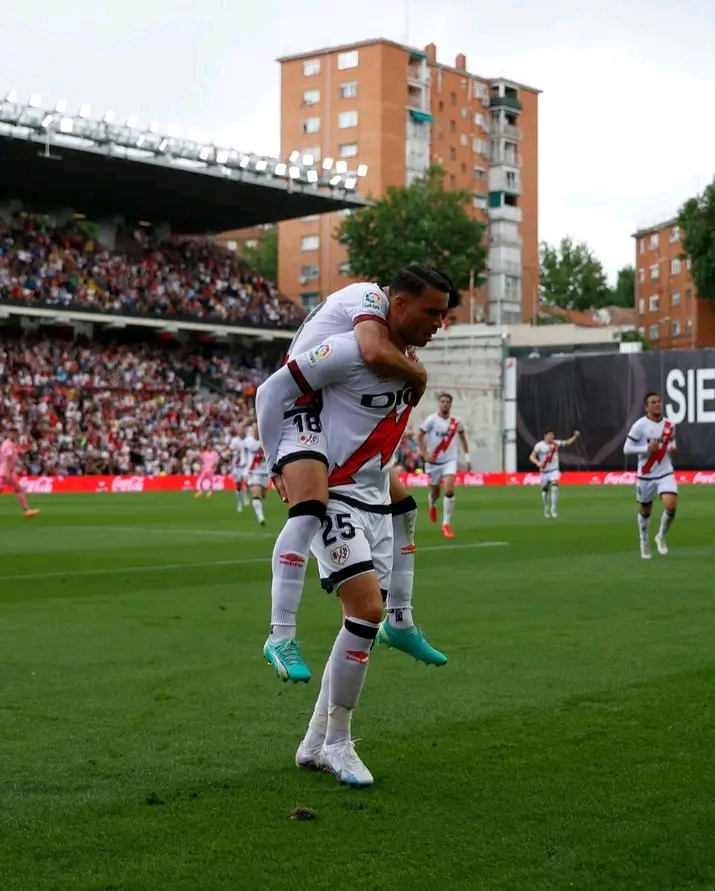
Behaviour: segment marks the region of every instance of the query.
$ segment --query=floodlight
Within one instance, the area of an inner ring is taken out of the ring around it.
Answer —
[[[244,170],[249,166],[250,162],[250,157],[246,155],[243,155],[239,163],[239,167]]]
[[[71,134],[73,131],[73,127],[74,123],[72,118],[68,117],[63,117],[60,122],[60,133]]]
[[[260,172],[264,172],[267,168],[267,161],[263,159],[259,159],[255,165],[256,171]]]
[[[335,168],[337,174],[343,174],[347,173],[348,165],[346,161],[337,161]]]
[[[91,111],[91,107],[87,104],[83,104],[80,109],[79,113],[79,117],[84,119],[89,118]]]
[[[103,120],[105,124],[110,124],[113,122],[115,116],[113,111],[109,110],[105,113]]]
[[[168,139],[164,138],[161,142],[159,147],[159,151],[164,152],[167,148],[169,144]]]
[[[53,115],[51,114],[47,114],[44,118],[42,122],[42,127],[46,129],[50,126],[53,120]]]
[[[333,163],[333,159],[329,157],[327,157],[323,160],[322,164],[322,168],[327,171],[328,170],[332,169]]]
[[[309,183],[317,183],[319,178],[318,172],[315,170],[308,170],[307,173],[307,179]]]
[[[357,169],[357,177],[363,177],[367,176],[368,170],[368,166],[365,164],[360,164]]]
[[[279,162],[275,167],[274,172],[276,176],[285,176],[287,171],[287,165],[283,162]]]
[[[217,163],[224,166],[227,162],[229,157],[229,152],[224,150],[217,152],[216,159]]]
[[[294,180],[300,178],[300,168],[296,166],[291,166],[289,170],[289,177]]]
[[[352,190],[356,188],[357,183],[357,179],[354,177],[348,177],[345,182],[345,186],[346,190]]]
[[[304,154],[302,157],[302,162],[305,167],[312,167],[315,162],[314,156],[311,154]]]
[[[209,159],[211,152],[211,147],[203,146],[199,153],[200,160],[205,161]]]
[[[289,161],[294,164],[298,162],[300,158],[300,153],[297,151],[293,151],[290,156]]]
[[[30,107],[37,108],[41,105],[41,94],[35,93],[31,95],[28,103]]]
[[[56,102],[55,109],[56,112],[62,114],[66,111],[67,103],[67,99],[61,98]]]
[[[339,185],[342,179],[342,177],[338,175],[336,175],[331,178],[329,182],[331,186],[335,187]]]
[[[154,120],[151,124],[149,128],[149,131],[154,134],[158,133],[160,128],[159,123],[158,121]]]
[[[5,100],[10,103],[14,103],[17,97],[17,91],[11,88],[6,95]]]
[[[130,129],[132,129],[136,127],[138,120],[136,116],[132,116],[127,119],[126,126]]]

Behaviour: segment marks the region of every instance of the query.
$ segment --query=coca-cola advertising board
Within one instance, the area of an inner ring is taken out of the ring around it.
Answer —
[[[687,351],[657,351],[642,353],[595,354],[520,360],[517,365],[517,466],[520,471],[530,470],[529,454],[546,429],[553,428],[558,438],[568,438],[575,428],[581,432],[581,439],[573,446],[560,452],[561,471],[612,470],[636,470],[635,457],[625,460],[623,445],[630,427],[643,413],[644,395],[653,390],[661,395],[666,415],[676,426],[677,447],[676,468],[683,470],[715,470],[715,349]]]
[[[155,477],[136,475],[121,476],[82,476],[64,477],[56,476],[22,477],[21,482],[26,492],[31,495],[60,494],[133,494],[147,492],[192,492],[196,490],[197,476],[170,475]],[[471,487],[496,486],[537,486],[540,482],[539,474],[535,472],[501,473],[479,473],[462,471],[457,474],[457,485]],[[561,482],[565,485],[635,485],[635,471],[567,471],[562,473]],[[715,471],[677,471],[675,476],[679,484],[715,485]],[[400,473],[403,483],[411,487],[427,487],[429,483],[425,473]],[[235,489],[235,484],[231,476],[217,475],[212,478],[213,491]]]

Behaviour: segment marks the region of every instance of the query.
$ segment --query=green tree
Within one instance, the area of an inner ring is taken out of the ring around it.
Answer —
[[[553,247],[544,242],[540,246],[540,282],[542,298],[546,302],[566,309],[583,311],[608,305],[611,295],[602,265],[597,259],[585,243],[575,243],[567,236],[561,242],[559,246]]]
[[[343,220],[337,231],[338,240],[347,246],[350,267],[355,276],[379,282],[388,282],[402,266],[417,262],[436,267],[450,277],[458,289],[467,289],[472,271],[476,277],[486,268],[487,248],[484,241],[485,226],[470,216],[468,209],[471,203],[470,192],[444,189],[444,171],[435,165],[409,186],[388,188],[386,195],[367,208],[357,211]]]
[[[698,296],[706,300],[715,302],[715,178],[705,189],[702,194],[685,202],[679,211],[678,224],[681,230],[681,243],[685,252],[684,257],[691,257],[691,274],[696,287]]]
[[[616,306],[626,308],[635,308],[635,270],[633,266],[626,266],[618,271],[616,285],[611,291],[609,299],[609,303]]]
[[[246,263],[256,269],[261,276],[274,282],[277,280],[278,266],[278,231],[276,225],[265,229],[263,238],[253,247],[243,247],[241,251],[241,259]]]

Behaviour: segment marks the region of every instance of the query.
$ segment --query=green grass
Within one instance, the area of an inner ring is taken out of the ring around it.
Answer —
[[[317,696],[319,675],[340,621],[338,604],[317,587],[313,568],[300,617],[300,632],[315,679],[306,687],[280,684],[260,655],[267,630],[270,550],[283,510],[270,498],[267,531],[256,526],[250,514],[236,515],[231,493],[197,501],[185,494],[35,497],[41,516],[24,522],[13,498],[0,498],[0,891],[332,891],[353,888],[404,891],[514,891],[715,888],[714,734],[715,500],[707,487],[684,489],[668,558],[639,559],[631,488],[564,488],[559,520],[544,521],[536,488],[458,491],[454,543],[446,543],[421,515],[415,608],[429,639],[451,658],[444,670],[427,669],[400,653],[376,649],[354,726],[361,754],[377,779],[370,791],[342,790],[331,776],[300,773],[291,760]],[[317,819],[302,823],[288,817],[297,806],[313,809]]]

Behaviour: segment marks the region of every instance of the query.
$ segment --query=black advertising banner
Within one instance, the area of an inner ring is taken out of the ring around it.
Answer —
[[[545,429],[553,428],[558,438],[568,438],[576,428],[581,432],[581,439],[573,446],[560,452],[561,470],[605,469],[612,470],[635,469],[635,458],[625,459],[622,446],[632,423],[643,414],[643,400],[648,391],[658,392],[662,397],[666,414],[676,425],[678,453],[675,462],[678,469],[715,469],[715,349],[687,351],[658,351],[642,353],[595,354],[519,360],[517,364],[517,453],[518,471],[532,470],[528,456]]]

